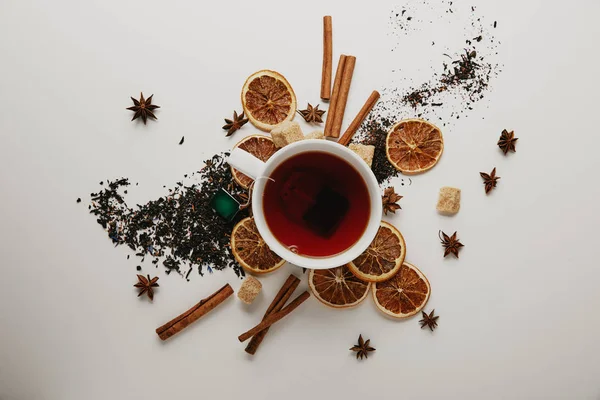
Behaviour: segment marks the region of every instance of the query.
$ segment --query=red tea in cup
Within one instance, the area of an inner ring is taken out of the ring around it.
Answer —
[[[266,223],[273,236],[287,248],[300,255],[314,257],[329,257],[345,251],[357,242],[366,230],[370,215],[370,200],[367,185],[358,171],[342,158],[329,153],[318,151],[311,151],[298,154],[287,159],[275,168],[265,186],[263,197],[263,211]]]

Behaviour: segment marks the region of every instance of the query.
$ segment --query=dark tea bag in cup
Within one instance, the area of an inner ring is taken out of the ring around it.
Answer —
[[[347,199],[329,186],[326,177],[321,171],[309,170],[299,170],[293,172],[284,183],[280,194],[284,211],[289,218],[300,223],[305,223],[315,234],[326,237],[332,234],[348,211],[349,203]]]
[[[304,214],[303,218],[310,229],[320,236],[327,237],[333,234],[341,221],[348,211],[349,205],[348,199],[331,188],[326,186],[321,189],[317,196],[314,205]]]
[[[298,170],[291,173],[283,185],[280,193],[280,197],[282,201],[284,211],[288,217],[298,222],[302,221],[305,214],[316,204],[317,196],[324,186],[325,181],[321,178],[322,174],[316,173],[316,171]]]

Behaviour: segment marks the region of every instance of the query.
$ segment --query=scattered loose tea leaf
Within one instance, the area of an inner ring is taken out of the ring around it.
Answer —
[[[248,120],[245,116],[243,111],[239,117],[236,111],[233,112],[233,119],[224,119],[226,123],[221,129],[227,130],[227,137],[231,136],[235,132],[248,122]]]
[[[375,148],[371,168],[377,179],[378,183],[382,184],[390,179],[399,175],[399,171],[388,161],[386,150],[386,142],[388,131],[394,123],[392,120],[384,117],[379,118],[375,117],[368,118],[361,126],[358,137],[355,135],[353,142],[366,145],[373,145]]]
[[[149,118],[156,120],[157,118],[153,112],[153,111],[161,106],[153,105],[152,102],[153,94],[147,99],[144,98],[143,93],[140,93],[140,99],[139,101],[132,97],[131,98],[134,104],[134,106],[126,108],[135,112],[132,121],[140,117],[145,125],[147,120]]]
[[[421,328],[428,327],[432,332],[436,327],[437,329],[437,320],[440,316],[434,316],[435,309],[429,314],[428,314],[423,311],[422,312],[423,319],[422,319],[418,322],[421,324]]]
[[[383,209],[385,216],[388,212],[395,213],[396,210],[401,209],[401,207],[398,202],[403,196],[398,195],[395,191],[394,186],[386,188],[382,197]]]
[[[457,258],[459,258],[459,253],[460,249],[465,246],[457,239],[457,231],[451,236],[446,235],[441,229],[439,232],[441,242],[444,248],[445,248],[444,257],[452,253]]]
[[[323,123],[322,116],[327,111],[319,110],[319,104],[313,108],[309,102],[306,110],[298,110],[297,112],[303,117],[306,122],[311,123]]]
[[[90,212],[107,232],[108,236],[115,245],[127,245],[142,261],[147,254],[153,257],[153,265],[159,257],[168,273],[174,271],[183,277],[192,266],[201,276],[206,269],[212,274],[213,269],[221,270],[228,267],[232,268],[238,276],[244,276],[244,271],[235,260],[229,247],[231,231],[236,223],[248,215],[248,210],[241,210],[231,222],[226,222],[214,212],[210,205],[210,200],[218,190],[231,184],[230,193],[237,197],[246,191],[232,183],[231,169],[224,159],[230,154],[215,155],[205,162],[205,166],[199,171],[191,174],[190,179],[197,179],[199,183],[189,184],[177,183],[166,196],[130,207],[127,203],[122,190],[131,184],[127,178],[107,182],[103,189],[97,193],[92,193]]]
[[[484,181],[485,189],[486,194],[487,194],[493,189],[496,187],[498,179],[500,179],[501,178],[496,176],[496,169],[494,166],[494,168],[490,174],[480,172],[480,176],[482,177]]]
[[[356,358],[359,359],[368,358],[368,353],[372,351],[375,351],[376,349],[370,346],[370,339],[369,339],[365,341],[360,334],[358,340],[358,344],[349,349],[350,350],[356,352]]]
[[[154,293],[154,287],[159,287],[159,284],[157,282],[159,279],[159,277],[150,278],[150,276],[144,277],[143,275],[137,274],[138,282],[133,286],[140,289],[138,296],[139,297],[146,293],[152,302]]]
[[[497,144],[503,152],[505,156],[509,151],[516,152],[515,144],[518,139],[514,137],[514,131],[508,132],[505,128],[501,133],[500,139]]]
[[[179,143],[179,145],[182,145],[184,142],[185,138],[183,135]]]
[[[81,202],[81,198],[77,198],[76,202],[79,203]]]
[[[140,270],[142,269],[140,265],[138,265],[137,267],[136,265],[136,270],[138,271],[142,271]]]

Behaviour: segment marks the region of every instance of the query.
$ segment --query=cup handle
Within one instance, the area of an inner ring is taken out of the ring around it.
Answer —
[[[240,171],[248,176],[253,179],[257,179],[258,177],[262,176],[266,165],[264,162],[243,149],[238,148],[234,148],[231,152],[227,160],[227,163],[236,169]]]

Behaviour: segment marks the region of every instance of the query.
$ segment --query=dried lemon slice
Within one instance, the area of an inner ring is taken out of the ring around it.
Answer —
[[[282,122],[292,120],[295,114],[297,105],[295,93],[285,77],[277,72],[268,70],[261,70],[248,77],[242,89],[241,98],[244,111],[251,123],[258,128],[265,131],[270,131]]]
[[[283,265],[285,261],[275,254],[264,241],[258,231],[253,217],[247,217],[236,224],[231,235],[231,249],[235,258],[246,271],[258,274],[262,274],[274,271]]]
[[[396,123],[389,131],[386,141],[386,150],[387,158],[394,167],[404,174],[417,174],[428,170],[434,166],[439,160],[443,151],[444,145],[443,137],[440,129],[434,125],[424,120],[418,119],[408,119]]]
[[[378,231],[374,239],[365,252],[348,264],[350,271],[361,280],[369,282],[379,282],[384,281],[394,276],[401,266],[404,260],[406,252],[406,247],[404,239],[401,233],[393,226],[386,222],[382,221]]]
[[[317,299],[326,305],[335,308],[347,308],[355,306],[362,302],[367,296],[372,283],[362,281],[352,274],[346,265],[345,266],[322,270],[311,270],[309,274],[309,285],[313,293]]]
[[[429,299],[431,290],[430,285],[427,279],[419,269],[413,265],[405,262],[397,273],[390,279],[384,282],[379,282],[373,285],[373,297],[379,310],[386,314],[396,318],[407,318],[419,312],[425,305]]]

